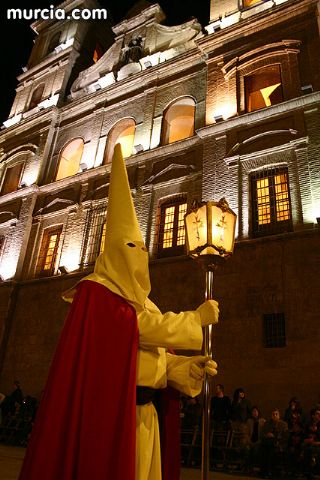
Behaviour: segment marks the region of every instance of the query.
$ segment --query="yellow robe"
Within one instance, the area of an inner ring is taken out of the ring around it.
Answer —
[[[171,312],[164,314],[147,298],[145,310],[138,314],[139,344],[137,367],[137,385],[155,388],[164,388],[169,385],[190,396],[197,396],[201,391],[202,383],[189,376],[190,368],[193,358],[189,357],[173,355],[166,352],[166,348],[200,350],[202,343],[202,332],[200,318],[200,314],[196,311],[183,312],[179,314]],[[159,428],[157,414],[154,405],[150,403],[136,407],[136,443],[136,480],[161,480],[161,464]]]

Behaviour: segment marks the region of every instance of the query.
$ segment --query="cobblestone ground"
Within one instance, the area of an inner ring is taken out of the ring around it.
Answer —
[[[0,480],[17,480],[25,453],[25,448],[19,447],[14,447],[2,445],[0,443]],[[253,477],[235,476],[236,475],[225,474],[218,472],[210,472],[209,480],[231,480],[237,478],[243,480],[254,480]],[[199,469],[182,469],[181,474],[181,480],[201,480],[201,473]]]
[[[5,446],[0,444],[0,480],[17,480],[25,453],[25,448]]]
[[[0,443],[0,480],[17,480],[25,453],[25,448],[19,447],[14,447],[2,445]],[[218,472],[214,471],[215,472],[210,472],[208,480],[230,480],[234,479],[241,480],[254,480],[258,477],[249,476],[249,477],[242,474],[234,475],[236,474]],[[181,469],[181,480],[201,480],[201,471],[195,468]],[[290,479],[282,475],[281,480],[288,480]],[[316,476],[315,479],[320,480],[320,476]],[[299,477],[299,480],[304,478],[306,477]]]
[[[209,479],[207,480],[230,480],[234,479],[241,480],[255,480],[256,477],[248,477],[241,475],[225,474],[227,473],[218,472],[214,471],[209,473]],[[201,471],[198,469],[182,469],[181,472],[181,480],[200,480],[201,478]]]

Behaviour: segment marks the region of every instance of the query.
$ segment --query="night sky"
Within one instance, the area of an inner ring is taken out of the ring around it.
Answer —
[[[17,20],[6,20],[6,8],[45,8],[51,5],[59,5],[63,1],[55,0],[7,0],[1,2],[0,25],[0,44],[2,65],[0,70],[1,80],[0,125],[7,119],[15,94],[15,88],[17,84],[16,77],[22,73],[22,67],[26,65],[30,54],[35,33],[31,30],[29,21]],[[161,0],[157,2],[160,4],[167,16],[166,25],[173,25],[181,23],[188,20],[193,17],[197,18],[203,26],[207,25],[209,22],[210,0],[199,0],[196,2],[193,0]],[[115,24],[123,19],[126,13],[136,2],[136,0],[100,0],[101,6],[107,9]]]

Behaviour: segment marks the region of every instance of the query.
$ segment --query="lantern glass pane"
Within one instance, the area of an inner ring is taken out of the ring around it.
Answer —
[[[207,212],[206,205],[204,205],[196,211],[191,213],[185,217],[187,234],[188,240],[188,246],[190,251],[203,247],[207,244]]]
[[[226,251],[226,253],[230,253],[233,251],[235,224],[236,219],[235,215],[230,212],[226,211],[222,211],[218,206],[211,205],[211,209],[210,213],[211,219],[211,230],[212,240],[211,244],[219,250],[222,249]]]

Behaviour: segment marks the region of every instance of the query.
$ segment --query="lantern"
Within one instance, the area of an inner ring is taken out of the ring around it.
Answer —
[[[185,220],[186,242],[188,255],[204,264],[206,268],[206,300],[213,299],[213,281],[214,270],[223,258],[227,258],[233,253],[234,245],[236,221],[236,215],[230,208],[225,198],[221,198],[219,202],[209,201],[194,205],[191,210],[185,216]],[[210,386],[208,377],[205,374],[204,387],[203,418],[202,439],[202,480],[208,480],[209,476],[210,450],[209,444],[210,434]],[[212,356],[212,325],[204,328],[203,353],[206,356]]]

